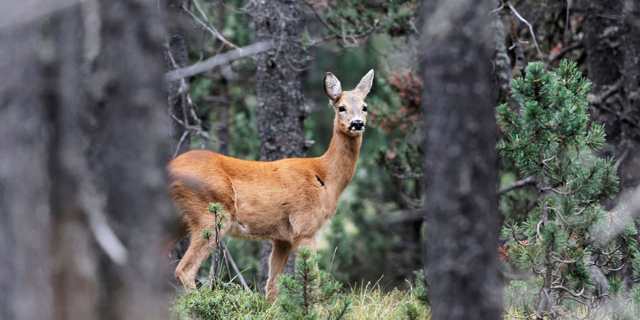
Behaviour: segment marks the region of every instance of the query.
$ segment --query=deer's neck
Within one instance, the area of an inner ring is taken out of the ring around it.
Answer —
[[[344,189],[352,179],[355,172],[362,140],[362,135],[354,136],[350,136],[342,132],[338,129],[337,118],[334,122],[333,136],[328,149],[321,158],[324,163],[326,170],[326,184],[332,188],[337,199]]]

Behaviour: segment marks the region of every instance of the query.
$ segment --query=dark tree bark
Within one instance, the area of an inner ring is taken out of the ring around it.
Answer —
[[[186,16],[182,8],[186,4],[186,0],[163,0],[163,7],[166,12],[167,30],[167,35],[165,53],[165,61],[167,70],[172,70],[178,68],[185,67],[188,63],[188,55],[186,37]],[[184,122],[188,120],[186,105],[185,96],[181,91],[181,81],[178,80],[168,83],[168,97],[169,111],[178,119]],[[172,150],[176,156],[189,150],[190,135],[184,126],[176,121],[172,121],[172,125],[171,136],[173,141],[172,146]],[[188,84],[189,79],[183,79]]]
[[[259,55],[257,60],[256,89],[259,102],[258,111],[258,131],[260,138],[260,159],[267,161],[293,157],[302,157],[304,153],[304,139],[303,122],[305,115],[304,99],[302,91],[301,72],[305,64],[301,33],[303,29],[303,14],[299,2],[290,0],[275,0],[273,1],[261,1],[254,6],[253,12],[258,40],[263,41],[271,41],[275,44],[274,48]],[[262,267],[260,271],[259,282],[262,291],[268,275],[268,260],[271,249],[271,242],[265,241],[262,246],[260,255]],[[286,273],[293,273],[295,256],[293,252],[288,259]]]
[[[0,144],[0,199],[1,217],[0,254],[9,258],[0,271],[0,315],[5,319],[168,319],[168,262],[161,252],[172,213],[166,192],[165,164],[169,158],[169,124],[163,104],[163,66],[161,41],[163,34],[157,9],[152,2],[116,1],[88,1],[56,11],[48,26],[49,37],[42,37],[42,25],[3,31],[0,60],[9,76],[2,77],[1,97],[8,99],[1,110],[0,131],[7,137]],[[44,61],[37,59],[39,51],[46,52]]]
[[[427,245],[427,271],[431,303],[432,319],[499,319],[501,315],[501,301],[502,291],[499,281],[499,265],[497,255],[498,237],[497,174],[496,129],[494,103],[492,97],[491,74],[490,25],[488,13],[493,1],[460,0],[454,2],[442,0],[423,3],[423,13],[421,69],[425,85],[422,101],[425,112],[425,122]]]
[[[595,119],[606,124],[607,138],[608,145],[604,151],[605,155],[614,156],[620,161],[619,171],[621,182],[621,192],[640,185],[640,74],[639,63],[640,45],[638,20],[638,5],[634,1],[618,0],[616,1],[590,1],[585,16],[585,46],[588,57],[587,61],[588,75],[594,84],[592,91],[595,95],[592,104],[592,113]]]
[[[167,25],[167,31],[166,46],[164,50],[166,70],[171,70],[184,67],[188,64],[188,59],[186,21],[186,15],[183,10],[183,6],[188,2],[185,0],[163,0],[162,5],[164,9]],[[188,122],[186,99],[185,93],[181,91],[181,85],[189,85],[189,79],[184,79],[184,84],[179,80],[168,83],[167,88],[167,97],[168,109],[171,114],[184,123]],[[173,156],[177,156],[189,150],[190,150],[190,134],[186,128],[176,120],[171,119],[171,151]],[[171,251],[170,255],[173,262],[174,269],[188,248],[191,239],[187,237],[177,243]]]
[[[53,319],[54,307],[50,272],[52,263],[50,239],[52,234],[51,226],[51,211],[49,205],[51,187],[48,183],[48,164],[49,138],[52,132],[47,119],[46,109],[40,98],[42,84],[38,54],[38,46],[41,34],[39,25],[27,24],[20,27],[0,29],[0,70],[4,70],[0,82],[0,153],[0,255],[4,258],[0,269],[0,318],[20,320],[43,319]]]
[[[587,63],[588,75],[594,85],[592,91],[594,97],[591,102],[591,112],[594,119],[606,124],[607,145],[602,153],[606,156],[614,156],[619,164],[618,171],[620,178],[620,195],[612,204],[616,204],[625,198],[640,185],[640,67],[640,10],[640,6],[637,1],[629,0],[603,1],[588,1],[584,25],[584,43],[587,54]],[[631,268],[627,268],[623,274],[628,284],[631,284]],[[632,214],[636,217],[640,215],[640,208],[629,207],[628,210],[633,210]]]
[[[494,67],[493,76],[495,84],[495,90],[496,100],[498,104],[507,103],[514,110],[518,109],[517,104],[510,94],[510,82],[512,78],[512,71],[511,60],[508,53],[508,49],[506,45],[507,39],[507,35],[509,31],[508,25],[506,25],[503,10],[494,15],[494,20],[492,23],[493,42],[494,46],[493,61]],[[500,4],[495,5],[499,6]]]

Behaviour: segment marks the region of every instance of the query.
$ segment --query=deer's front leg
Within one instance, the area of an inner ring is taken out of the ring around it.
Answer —
[[[267,298],[270,302],[274,302],[277,296],[278,292],[277,280],[278,276],[284,272],[289,254],[292,249],[291,243],[285,241],[273,240],[273,247],[269,262],[269,277],[266,286],[265,290]]]

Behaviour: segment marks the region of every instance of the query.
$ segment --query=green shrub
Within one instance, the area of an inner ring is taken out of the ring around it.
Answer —
[[[229,285],[219,287],[212,290],[204,286],[197,290],[192,290],[175,298],[172,310],[175,319],[196,319],[213,320],[258,319],[262,320],[277,319],[270,308],[271,304],[263,297],[259,294],[245,291],[238,285],[234,284],[227,284]]]
[[[514,270],[533,271],[537,294],[532,294],[530,288],[514,282],[509,286],[509,290],[527,289],[527,295],[536,297],[537,301],[522,301],[521,306],[527,310],[536,306],[537,317],[553,316],[561,309],[573,310],[576,303],[596,307],[595,300],[599,302],[611,295],[601,293],[598,287],[609,287],[612,296],[622,290],[620,280],[613,278],[603,281],[591,276],[594,271],[608,276],[639,257],[638,244],[635,238],[636,230],[628,212],[623,211],[611,212],[602,204],[618,192],[618,179],[613,158],[598,158],[595,153],[605,145],[604,125],[589,120],[587,94],[592,84],[578,71],[576,63],[563,61],[556,70],[546,70],[542,62],[530,63],[526,69],[526,77],[512,80],[512,95],[521,107],[515,112],[506,103],[497,108],[498,121],[504,135],[497,145],[503,160],[512,163],[522,179],[530,179],[537,190],[537,204],[528,213],[525,221],[506,222],[502,230],[502,237],[505,241],[503,258]]]

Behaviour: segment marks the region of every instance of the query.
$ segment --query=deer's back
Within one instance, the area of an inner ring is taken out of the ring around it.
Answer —
[[[168,166],[171,184],[170,189],[172,197],[184,215],[197,215],[199,211],[206,213],[206,203],[211,202],[220,202],[231,215],[232,221],[231,236],[256,239],[271,238],[290,240],[298,233],[314,233],[335,210],[335,201],[330,197],[324,182],[326,174],[325,170],[317,158],[294,158],[268,162],[244,160],[225,156],[210,151],[194,150],[175,158]]]

